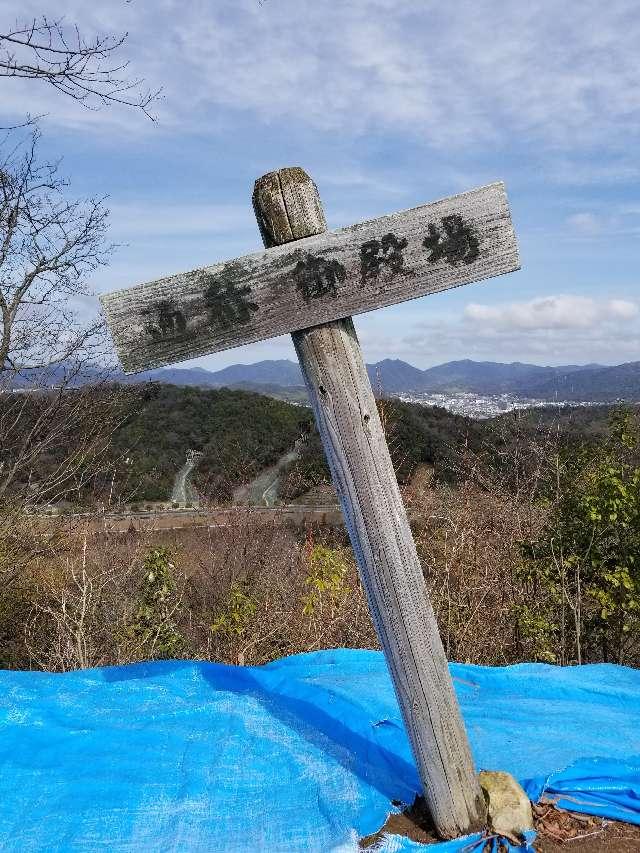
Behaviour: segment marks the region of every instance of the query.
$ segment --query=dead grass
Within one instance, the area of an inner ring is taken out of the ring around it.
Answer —
[[[117,664],[153,657],[174,656],[254,666],[290,654],[332,647],[378,648],[377,641],[344,529],[291,526],[274,512],[272,524],[257,523],[249,512],[228,526],[74,537],[72,545],[47,550],[22,571],[18,582],[0,590],[0,667],[58,670]],[[431,485],[429,471],[423,468],[413,479],[403,495],[411,516],[415,540],[449,660],[498,666],[525,660],[548,660],[549,649],[542,649],[535,628],[536,613],[547,618],[553,603],[539,590],[533,593],[519,574],[521,540],[530,537],[541,523],[541,512],[533,502],[494,489],[491,493],[470,482],[455,489]],[[145,596],[144,559],[156,548],[165,548],[170,556],[170,588],[160,615],[145,615],[145,632],[138,623]],[[171,644],[136,641],[157,629],[156,637],[171,637]]]
[[[541,519],[529,505],[516,503],[511,497],[485,493],[470,482],[455,489],[444,486],[426,490],[418,485],[417,493],[410,491],[405,498],[414,519],[416,543],[448,659],[480,664],[501,665],[531,658],[531,649],[526,649],[518,628],[517,612],[528,592],[516,574],[520,562],[519,541],[528,536]]]
[[[66,553],[49,554],[32,562],[15,584],[0,591],[0,666],[5,668],[44,669],[52,671],[120,664],[165,654],[158,648],[150,656],[148,645],[135,645],[136,621],[145,588],[143,561],[153,549],[165,547],[171,556],[173,586],[165,615],[179,636],[179,657],[253,665],[298,652],[336,646],[375,647],[376,640],[345,535],[332,529],[293,528],[274,520],[273,526],[252,525],[250,515],[227,527],[92,536],[77,539]],[[313,573],[309,555],[318,544],[335,554],[344,570],[338,594],[325,602],[321,593],[311,611],[304,613]]]

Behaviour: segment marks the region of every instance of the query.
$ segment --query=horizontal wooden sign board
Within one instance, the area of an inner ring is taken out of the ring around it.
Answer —
[[[398,213],[275,247],[261,252],[104,295],[100,299],[123,367],[127,374],[161,366],[291,332],[517,270],[520,264],[504,184],[500,182]]]

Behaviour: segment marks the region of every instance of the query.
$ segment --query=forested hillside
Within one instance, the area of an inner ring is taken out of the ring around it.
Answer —
[[[292,448],[299,435],[307,435],[300,459],[291,464],[283,480],[282,501],[296,499],[317,484],[330,479],[310,409],[249,391],[150,384],[133,388],[89,393],[89,388],[75,390],[75,408],[93,412],[94,421],[103,407],[112,410],[114,393],[119,395],[118,414],[109,415],[119,423],[92,477],[79,484],[75,495],[68,499],[80,508],[96,505],[168,500],[176,473],[184,463],[188,449],[204,453],[192,477],[199,494],[218,504],[229,501],[236,486],[246,483]],[[430,465],[438,482],[454,482],[461,478],[461,457],[478,452],[495,454],[508,462],[515,433],[530,434],[554,427],[567,445],[601,439],[606,430],[609,407],[557,408],[538,409],[484,421],[473,420],[441,409],[387,399],[378,403],[398,478],[404,484],[418,465]],[[56,428],[56,436],[34,470],[25,465],[22,474],[14,479],[14,488],[29,489],[32,481],[54,475],[78,438],[76,429]],[[42,394],[14,395],[4,396],[5,421],[18,403],[25,423],[40,417]],[[64,413],[56,414],[64,428]]]
[[[115,435],[113,456],[129,458],[129,464],[119,468],[119,494],[123,495],[137,483],[135,497],[140,500],[166,500],[176,472],[184,462],[187,449],[201,450],[204,454],[194,475],[195,487],[209,499],[219,503],[230,500],[234,487],[255,477],[260,470],[272,464],[291,447],[302,432],[307,435],[300,461],[291,464],[283,496],[284,500],[298,496],[312,486],[329,479],[322,446],[309,409],[240,390],[206,390],[160,385],[147,388],[139,409]],[[433,467],[438,479],[442,481],[455,479],[454,456],[463,445],[479,449],[486,428],[480,422],[450,413],[443,409],[388,400],[379,404],[392,456],[399,480],[404,483],[418,464],[427,464]]]
[[[220,503],[229,500],[235,486],[248,481],[292,447],[297,437],[304,433],[308,435],[300,460],[291,466],[283,498],[295,497],[329,477],[320,440],[314,428],[311,410],[247,391],[223,389],[210,390],[166,385],[151,385],[144,388],[138,405],[115,435],[113,453],[118,495],[125,501],[128,494],[135,500],[166,500],[176,472],[184,462],[187,449],[201,450],[204,454],[194,475],[195,488],[210,499]],[[419,463],[433,466],[440,480],[453,478],[452,456],[463,445],[479,448],[484,428],[480,422],[452,414],[443,409],[388,400],[379,404],[398,478],[403,483]]]
[[[559,446],[568,450],[602,441],[608,430],[610,407],[547,407],[509,413],[496,418],[480,421],[453,414],[442,408],[389,400],[377,401],[398,480],[404,485],[419,464],[433,468],[434,482],[455,483],[467,475],[471,458],[481,455],[494,466],[507,470],[512,466],[516,447],[550,432],[555,432]],[[293,499],[330,477],[319,437],[314,430],[304,447],[300,459],[290,466],[282,497]]]
[[[406,482],[418,465],[428,465],[433,468],[436,480],[449,481],[455,478],[454,458],[461,447],[466,444],[477,449],[481,447],[482,423],[465,417],[453,414],[441,408],[407,403],[394,399],[377,401],[379,410],[397,477],[401,484]],[[330,479],[320,438],[314,428],[303,448],[300,459],[290,465],[282,490],[282,501],[295,499],[309,489]]]
[[[636,401],[640,400],[640,362],[631,362],[614,366],[606,367],[597,366],[580,369],[579,371],[561,373],[541,383],[532,384],[521,391],[522,395],[549,399],[580,401],[586,400],[595,401],[610,401],[621,400]]]
[[[114,435],[111,478],[115,483],[113,498],[124,501],[167,500],[176,472],[184,463],[187,449],[204,452],[192,478],[201,495],[216,503],[228,502],[236,486],[247,482],[289,450],[301,433],[308,435],[299,460],[291,464],[283,481],[282,501],[298,498],[311,487],[330,480],[320,439],[314,427],[311,410],[248,391],[225,389],[209,390],[168,385],[146,385],[126,422]],[[533,438],[535,433],[555,428],[566,446],[598,440],[606,433],[609,407],[559,408],[537,409],[480,421],[453,414],[441,408],[423,406],[392,399],[378,402],[398,480],[404,484],[418,465],[430,465],[438,482],[454,482],[464,476],[461,458],[482,452],[511,465],[511,447],[523,433]],[[98,490],[104,496],[112,484],[105,479]]]
[[[118,494],[125,500],[129,491],[135,500],[167,500],[176,472],[184,463],[187,449],[203,451],[203,455],[194,477],[196,489],[214,501],[229,500],[234,487],[252,477],[292,447],[297,437],[308,427],[312,413],[303,407],[293,406],[256,393],[228,389],[204,390],[192,387],[179,388],[171,385],[152,385],[144,388],[137,408],[114,436],[113,457],[124,460],[117,465]]]

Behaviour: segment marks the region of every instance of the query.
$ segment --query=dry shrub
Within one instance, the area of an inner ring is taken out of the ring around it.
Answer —
[[[131,659],[121,651],[123,627],[130,621],[135,565],[116,551],[110,550],[100,553],[88,547],[88,539],[84,538],[65,554],[60,554],[54,559],[36,561],[29,566],[20,583],[8,589],[5,594],[11,598],[17,593],[29,602],[29,610],[24,625],[24,639],[21,650],[24,659],[23,666],[54,671],[65,671],[73,669],[124,663]],[[17,646],[18,632],[14,631],[14,646]]]
[[[275,510],[269,515],[240,508],[231,521],[223,526],[76,538],[74,548],[41,555],[21,576],[20,583],[0,591],[0,665],[60,670],[162,657],[193,658],[254,666],[290,654],[332,647],[378,647],[355,564],[344,529],[295,527]],[[416,470],[404,496],[448,659],[488,665],[501,665],[527,660],[571,662],[567,649],[547,627],[563,621],[568,605],[551,584],[532,581],[527,572],[525,544],[537,541],[546,529],[554,504],[544,497],[555,452],[552,434],[535,441],[512,432],[502,444],[494,441],[491,458],[475,454],[459,461],[467,473],[456,488],[435,483],[428,468]]]
[[[80,537],[66,551],[44,555],[27,568],[18,583],[0,593],[0,666],[62,671],[74,668],[121,664],[145,659],[176,657],[255,665],[295,653],[335,647],[378,648],[378,644],[345,530],[294,527],[283,522],[275,511],[266,525],[263,516],[244,510],[228,526]],[[507,496],[488,494],[470,482],[456,490],[442,486],[432,487],[424,482],[407,497],[417,545],[448,658],[484,664],[501,664],[538,657],[534,642],[520,637],[518,613],[526,592],[516,575],[520,560],[518,543],[537,521],[530,505],[519,504]]]
[[[282,524],[275,512],[271,524],[256,528],[254,519],[249,513],[239,517],[237,524],[208,533],[207,550],[200,554],[190,576],[187,594],[192,643],[202,657],[233,663],[258,664],[286,655],[328,647],[376,646],[376,641],[354,562],[343,533],[327,529],[295,528]]]
[[[0,667],[65,671],[70,669],[122,664],[145,659],[176,657],[245,664],[259,664],[286,655],[328,647],[377,645],[364,597],[344,532],[296,528],[282,523],[275,513],[271,524],[260,523],[252,513],[241,513],[229,527],[78,537],[70,550],[33,561],[22,574],[19,582],[0,592]]]
[[[487,493],[470,481],[455,490],[441,485],[423,495],[419,507],[412,503],[413,514],[417,519],[415,537],[429,592],[436,614],[444,647],[449,659],[473,663],[497,665],[510,663],[530,657],[519,635],[517,613],[526,593],[516,571],[521,564],[520,543],[539,522],[539,517],[532,505],[515,502],[512,496]]]

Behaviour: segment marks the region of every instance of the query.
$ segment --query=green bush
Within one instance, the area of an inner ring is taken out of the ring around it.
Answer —
[[[258,604],[255,598],[248,594],[248,584],[236,581],[232,584],[225,604],[212,623],[210,627],[211,632],[215,634],[221,634],[227,637],[243,637],[252,623]]]
[[[339,548],[330,548],[320,544],[311,546],[307,550],[307,575],[304,582],[308,590],[302,599],[304,615],[309,616],[328,607],[331,614],[343,603],[351,589],[345,584],[349,568],[345,549]]]
[[[547,512],[546,522],[536,539],[522,543],[523,564],[519,573],[529,586],[533,605],[518,617],[523,637],[536,636],[543,650],[554,646],[560,649],[560,663],[594,659],[622,662],[640,639],[640,419],[629,410],[620,409],[611,413],[609,437],[602,443],[558,455],[554,462],[545,501]],[[543,615],[535,615],[536,599],[550,602],[554,608]]]
[[[139,603],[135,612],[133,622],[126,628],[126,637],[143,656],[155,658],[172,658],[185,653],[185,642],[174,621],[174,615],[179,608],[180,602],[173,574],[175,567],[170,558],[170,553],[166,547],[151,549],[143,561],[143,577],[141,582]]]

